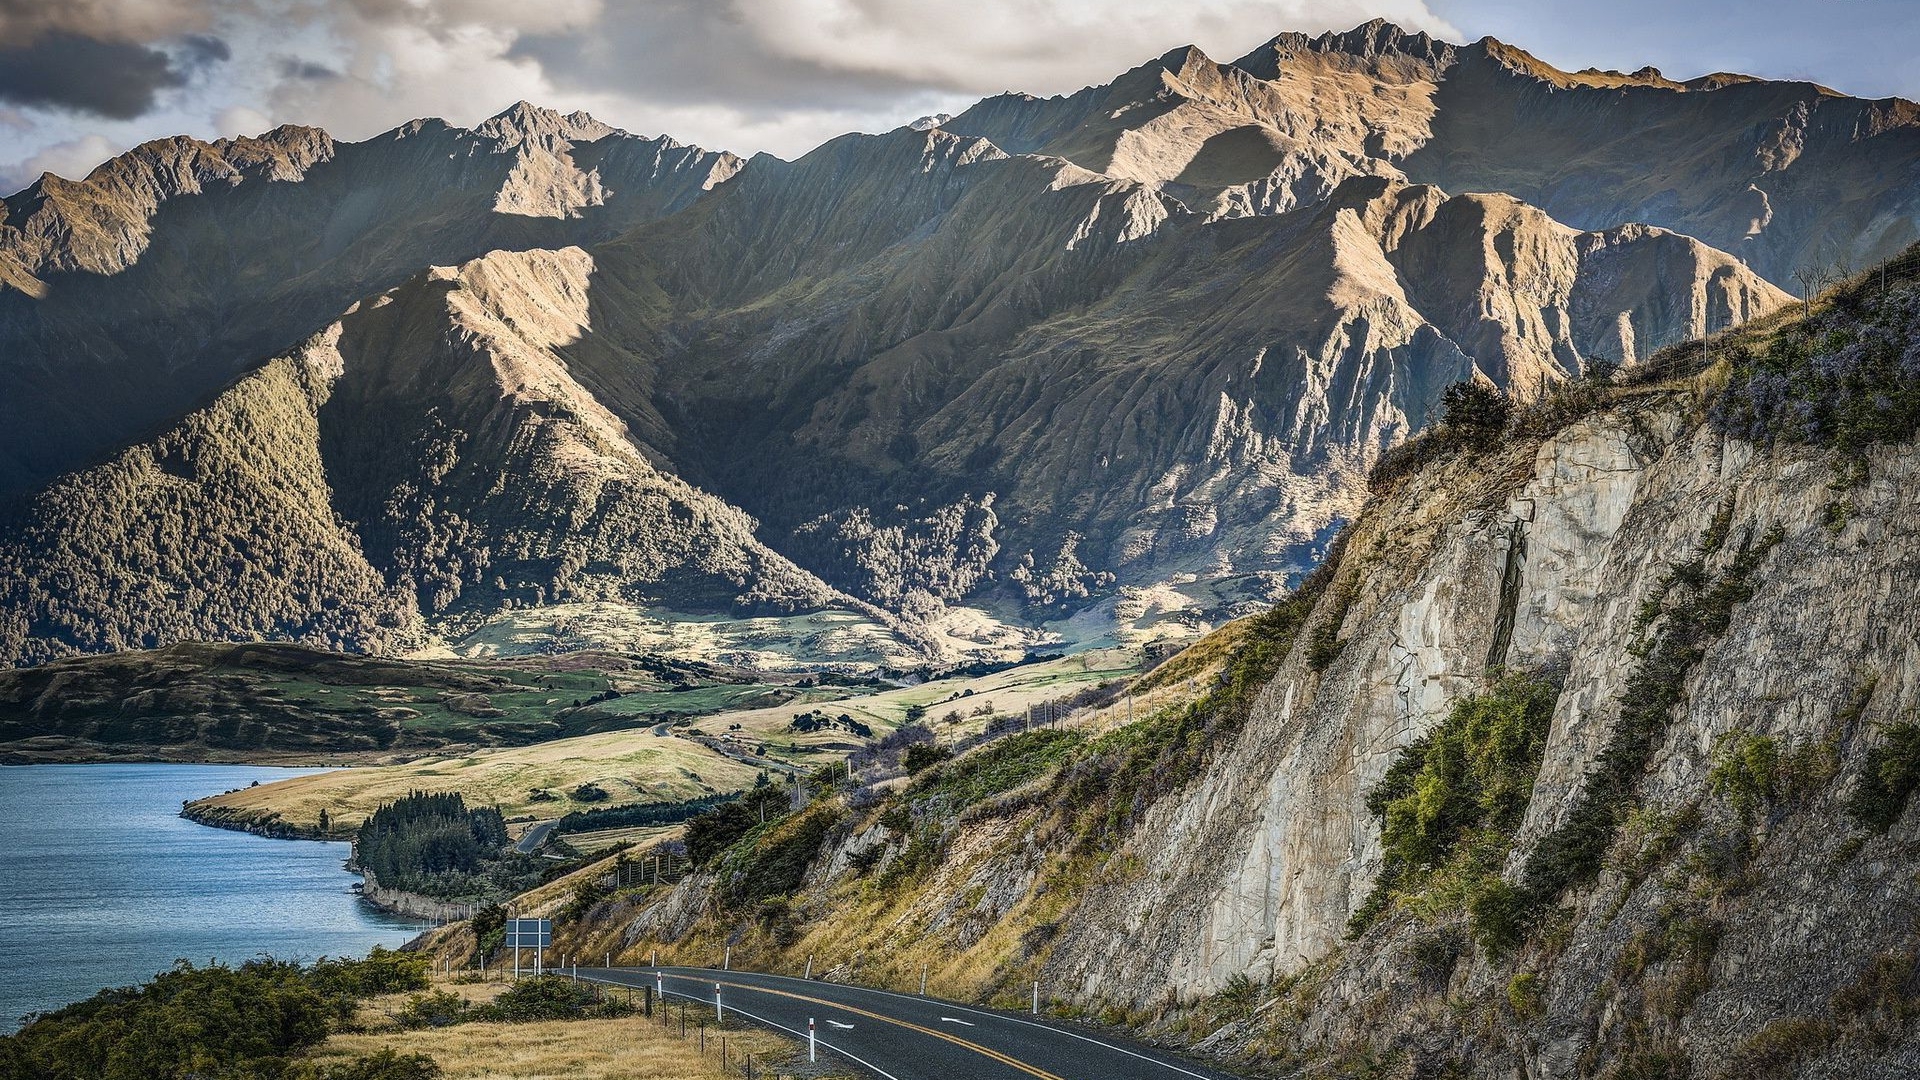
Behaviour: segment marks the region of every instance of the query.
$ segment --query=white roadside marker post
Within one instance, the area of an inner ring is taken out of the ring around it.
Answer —
[[[926,996],[928,982],[929,966],[923,965],[923,972],[920,984],[920,996]]]
[[[716,1011],[716,1018],[718,1022],[724,1022],[724,1017],[721,994],[721,984],[716,981],[714,989],[714,996]]]
[[[1039,1016],[1039,983],[1037,979],[1033,984],[1032,997],[1032,1015]]]
[[[803,979],[807,980],[811,980],[811,972],[813,964],[813,955],[809,953],[806,963]]]
[[[808,1040],[809,1062],[814,1062],[817,1060],[816,1051],[816,1044],[815,1023],[814,1018],[810,1017],[808,1021]]]
[[[656,970],[656,995],[662,1004],[663,1010],[665,1005],[664,990],[664,978],[662,973]]]
[[[731,946],[726,946],[723,962],[723,970],[730,970]]]

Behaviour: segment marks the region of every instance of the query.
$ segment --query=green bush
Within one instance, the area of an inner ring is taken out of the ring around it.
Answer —
[[[18,1033],[0,1039],[0,1080],[187,1080],[191,1077],[283,1076],[290,1056],[324,1041],[333,1026],[352,1016],[355,998],[426,986],[426,959],[378,950],[368,960],[328,960],[309,968],[264,958],[235,967],[216,965],[199,969],[184,961],[140,987],[114,989],[50,1013],[32,1017]],[[410,1067],[375,1061],[367,1069]],[[401,1080],[432,1074],[418,1072],[393,1074]]]
[[[570,897],[559,913],[560,920],[571,922],[581,919],[594,907],[613,895],[613,889],[603,883],[596,877],[589,877],[576,884]]]
[[[1504,430],[1512,414],[1512,400],[1502,391],[1490,385],[1472,380],[1467,380],[1449,385],[1442,393],[1443,424],[1452,431],[1460,433],[1469,441],[1486,441],[1496,437]]]
[[[909,775],[917,774],[934,765],[952,756],[952,751],[948,748],[930,744],[917,744],[907,748],[902,760],[902,766]]]
[[[632,1013],[632,1008],[620,999],[609,997],[603,1000],[593,984],[575,981],[555,974],[547,974],[521,980],[485,1006],[469,1010],[467,1015],[479,1019],[525,1022],[623,1016]]]
[[[1848,804],[1848,812],[1858,821],[1877,832],[1886,832],[1899,820],[1915,790],[1920,789],[1920,724],[1904,722],[1887,727],[1885,743],[1868,751],[1862,774]]]
[[[1349,934],[1358,935],[1388,906],[1393,891],[1418,891],[1431,872],[1461,855],[1474,864],[1497,864],[1523,819],[1542,758],[1559,689],[1555,680],[1539,674],[1509,674],[1484,693],[1462,697],[1437,727],[1401,751],[1366,798],[1369,811],[1380,821],[1385,864],[1373,894],[1351,920]],[[1492,891],[1491,883],[1474,883],[1466,893],[1486,909],[1475,921],[1477,933],[1488,920],[1511,921],[1511,900],[1479,899]],[[1480,935],[1493,952],[1511,945],[1511,928],[1503,926]],[[1483,875],[1497,872],[1497,865],[1479,865],[1465,869]]]
[[[395,1020],[405,1028],[445,1027],[464,1021],[472,1006],[463,998],[449,991],[439,990],[411,997],[395,1014]]]
[[[480,952],[490,954],[504,943],[504,930],[507,914],[505,908],[499,904],[489,904],[476,912],[468,923],[475,936]]]
[[[1743,821],[1751,821],[1756,810],[1774,798],[1780,783],[1780,753],[1777,741],[1770,737],[1734,732],[1723,738],[1716,748],[1713,765],[1708,778],[1709,790],[1726,799]]]

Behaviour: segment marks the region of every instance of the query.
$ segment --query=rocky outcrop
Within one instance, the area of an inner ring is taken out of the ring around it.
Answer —
[[[438,922],[450,922],[471,918],[482,905],[474,903],[448,901],[382,885],[370,870],[349,866],[364,879],[359,890],[363,899],[382,910],[407,917]]]

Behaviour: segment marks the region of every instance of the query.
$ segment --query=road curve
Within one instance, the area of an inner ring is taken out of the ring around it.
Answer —
[[[1133,1043],[1085,1033],[1019,1015],[944,1002],[938,999],[782,976],[698,968],[580,968],[579,978],[625,986],[656,986],[656,972],[668,998],[698,1002],[705,1016],[712,1016],[716,983],[726,1012],[804,1038],[810,1018],[815,1021],[821,1061],[847,1060],[883,1080],[1235,1080],[1230,1076]]]
[[[515,852],[522,854],[530,854],[537,850],[544,842],[550,832],[554,829],[558,822],[544,822],[533,826],[520,838],[514,847]]]

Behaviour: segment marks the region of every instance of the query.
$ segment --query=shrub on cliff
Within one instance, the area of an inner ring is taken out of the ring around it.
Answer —
[[[1851,816],[1875,831],[1886,832],[1898,821],[1915,791],[1920,789],[1920,724],[1908,722],[1893,725],[1887,729],[1887,742],[1868,751],[1863,773],[1849,801],[1848,810]]]
[[[1554,678],[1532,673],[1506,675],[1486,692],[1461,698],[1438,726],[1402,750],[1367,797],[1368,810],[1380,821],[1385,863],[1371,895],[1350,922],[1350,935],[1358,936],[1398,895],[1433,889],[1457,894],[1472,916],[1476,933],[1490,952],[1500,952],[1515,940],[1519,906],[1499,879],[1500,868],[1528,805],[1542,758],[1559,688]]]
[[[1908,283],[1883,294],[1872,286],[1842,297],[1830,308],[1776,334],[1760,346],[1735,353],[1729,379],[1712,404],[1709,416],[1716,428],[1729,435],[1766,445],[1781,440],[1833,447],[1857,454],[1873,443],[1910,441],[1920,429],[1920,287]]]

